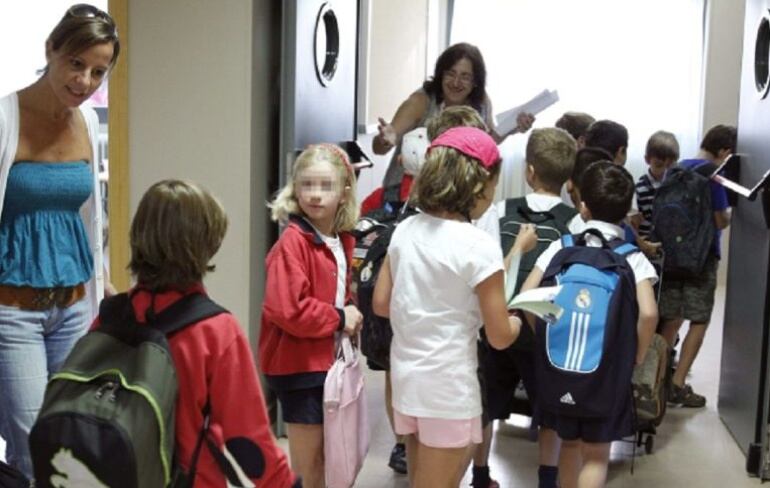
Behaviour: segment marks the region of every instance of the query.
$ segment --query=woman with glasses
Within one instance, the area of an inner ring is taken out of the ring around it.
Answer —
[[[112,288],[105,276],[102,259],[102,227],[97,155],[98,119],[94,110],[81,106],[100,86],[117,60],[120,46],[114,21],[108,14],[91,5],[79,4],[70,8],[51,32],[45,44],[46,64],[39,79],[32,84],[0,99],[0,417],[0,433],[7,443],[6,457],[9,463],[31,478],[32,470],[27,437],[41,405],[48,377],[60,367],[76,341],[84,334],[96,313],[97,306],[104,293]]]
[[[510,133],[498,134],[495,129],[491,102],[486,92],[486,70],[484,60],[478,48],[468,43],[458,43],[447,48],[436,61],[433,77],[424,82],[422,87],[413,93],[401,104],[391,122],[387,123],[383,118],[379,119],[378,134],[373,141],[373,149],[376,154],[385,154],[393,148],[397,148],[384,180],[384,187],[400,183],[403,172],[397,163],[401,139],[403,135],[417,127],[423,127],[429,119],[440,113],[443,108],[458,105],[468,105],[477,110],[489,128],[490,134],[497,143],[502,142],[508,135],[519,132],[527,132],[535,118],[529,114],[520,114],[517,120],[518,124]]]

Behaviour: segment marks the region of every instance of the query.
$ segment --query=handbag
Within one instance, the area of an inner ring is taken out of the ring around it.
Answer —
[[[343,335],[337,347],[336,360],[327,374],[324,386],[323,406],[324,410],[324,445],[326,485],[330,488],[348,488],[352,486],[362,466],[368,450],[370,437],[364,381],[364,373],[359,361],[358,352],[347,335]]]

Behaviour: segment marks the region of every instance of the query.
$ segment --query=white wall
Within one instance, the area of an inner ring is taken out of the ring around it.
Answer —
[[[253,47],[253,21],[270,10],[270,2],[252,2],[229,0],[210,2],[199,0],[132,0],[129,6],[129,75],[130,207],[133,214],[144,191],[153,183],[164,178],[186,178],[202,184],[219,197],[227,210],[230,226],[221,250],[213,260],[218,269],[205,280],[211,296],[235,313],[245,328],[254,321],[261,303],[262,282],[260,278],[266,221],[264,206],[253,202],[266,194],[263,188],[268,160],[260,153],[268,135],[269,121],[253,112],[253,108],[269,104],[266,87],[272,75],[254,56],[262,56],[270,47],[270,38]]]
[[[744,0],[707,0],[706,43],[706,52],[704,58],[704,96],[703,100],[701,136],[711,127],[718,124],[737,125],[738,113],[744,25],[745,4]]]
[[[35,0],[34,2],[8,1],[0,2],[0,58],[3,66],[0,77],[0,96],[22,88],[32,83],[40,76],[36,72],[45,66],[45,43],[48,35],[65,13],[68,7],[78,2],[58,0]],[[107,0],[88,0],[93,5],[106,11]]]

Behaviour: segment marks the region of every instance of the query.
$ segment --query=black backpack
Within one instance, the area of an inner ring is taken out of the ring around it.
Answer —
[[[536,329],[538,344],[536,358],[536,375],[538,383],[538,400],[547,411],[575,418],[602,418],[610,416],[624,399],[630,399],[632,374],[636,356],[638,311],[635,276],[625,257],[639,250],[619,238],[608,242],[597,229],[589,229],[580,234],[563,236],[563,248],[556,253],[544,273],[541,286],[562,285],[553,302],[565,309],[556,323],[548,325],[542,320],[537,320]],[[586,246],[586,236],[591,233],[602,241],[602,247]]]
[[[664,257],[664,273],[671,277],[692,277],[702,273],[709,255],[713,253],[712,249],[716,229],[714,219],[710,183],[710,177],[717,167],[712,163],[703,163],[691,170],[679,165],[670,169],[656,193],[653,205],[652,222],[652,239],[661,242]]]
[[[354,291],[357,295],[358,307],[364,318],[361,333],[361,351],[371,363],[380,368],[389,369],[389,355],[392,338],[392,329],[388,319],[375,315],[372,309],[372,300],[377,278],[388,249],[392,235],[398,223],[418,212],[412,207],[399,201],[400,185],[394,185],[385,189],[383,207],[370,212],[360,219],[355,231],[356,241],[353,257],[352,271]]]
[[[552,242],[558,240],[564,235],[570,234],[568,223],[578,214],[577,210],[562,203],[558,204],[547,211],[534,211],[529,208],[525,196],[506,200],[506,212],[504,217],[500,218],[499,222],[502,252],[505,256],[511,249],[520,230],[521,224],[535,224],[538,240],[535,248],[521,257],[516,285],[514,293],[518,293],[522,285],[533,268],[538,258]],[[515,350],[530,349],[534,346],[534,335],[529,327],[524,327],[515,343],[510,347]]]
[[[187,295],[156,315],[148,312],[148,325],[138,325],[128,295],[124,293],[103,300],[100,306],[100,328],[90,332],[78,341],[59,372],[53,375],[47,387],[42,408],[30,434],[30,445],[37,487],[58,487],[66,480],[69,486],[108,486],[112,488],[189,487],[193,486],[198,457],[209,423],[208,404],[203,412],[205,419],[198,438],[189,472],[184,474],[174,459],[175,435],[175,410],[178,388],[176,371],[166,337],[189,325],[227,311],[202,294]]]

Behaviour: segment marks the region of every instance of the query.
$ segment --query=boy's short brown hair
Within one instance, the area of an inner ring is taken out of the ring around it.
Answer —
[[[631,207],[635,191],[634,179],[626,169],[609,161],[597,161],[587,168],[581,178],[579,188],[583,202],[591,213],[591,218],[617,225],[625,218]]]
[[[720,151],[725,149],[732,153],[736,152],[737,138],[737,131],[736,127],[727,125],[720,124],[711,128],[704,137],[701,143],[701,149],[707,151],[713,155],[718,157]]]
[[[222,204],[206,190],[191,182],[176,180],[164,180],[152,185],[142,197],[130,229],[131,258],[129,267],[140,285],[156,290],[172,288],[183,289],[201,281],[206,272],[215,270],[210,260],[220,247],[228,227],[228,220]]]
[[[451,128],[463,126],[468,127],[474,127],[484,131],[488,131],[488,127],[475,109],[469,106],[463,105],[447,107],[440,114],[433,117],[427,122],[427,131],[428,139],[431,141],[447,130]]]
[[[580,137],[584,135],[587,130],[595,120],[591,115],[581,112],[567,111],[555,122],[555,127],[565,130],[576,140]]]
[[[577,150],[576,140],[566,131],[558,128],[541,128],[533,130],[528,140],[526,148],[526,162],[533,167],[535,175],[548,191],[559,193],[563,184],[571,177]]]
[[[646,146],[645,156],[649,158],[653,157],[663,160],[679,160],[679,144],[674,134],[666,131],[660,130],[651,135]]]

